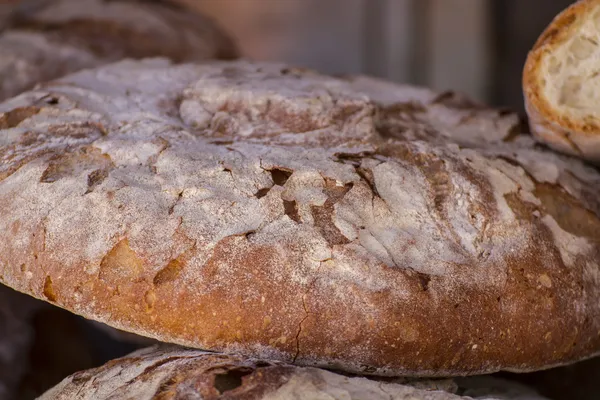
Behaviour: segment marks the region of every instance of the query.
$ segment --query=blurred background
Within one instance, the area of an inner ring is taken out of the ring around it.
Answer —
[[[317,69],[329,73],[366,73],[400,82],[407,82],[429,86],[440,90],[453,89],[461,91],[476,99],[493,105],[504,106],[523,112],[521,89],[521,72],[527,53],[541,32],[557,13],[574,2],[570,0],[176,0],[192,6],[213,17],[237,39],[243,52],[253,59],[283,61]]]

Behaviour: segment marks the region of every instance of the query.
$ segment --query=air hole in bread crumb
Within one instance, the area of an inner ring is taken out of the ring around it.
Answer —
[[[573,39],[569,49],[570,53],[573,54],[576,59],[580,60],[584,60],[592,56],[594,52],[597,48],[598,44],[595,39],[585,36],[581,36]]]
[[[284,186],[287,181],[292,174],[292,171],[285,170],[283,169],[275,168],[270,170],[272,178],[273,181],[275,185]]]
[[[216,374],[214,378],[214,386],[217,391],[221,394],[235,389],[243,385],[243,377],[251,374],[254,370],[243,368],[238,369],[234,369],[230,370],[225,373],[221,374]]]
[[[562,67],[562,62],[558,60],[555,56],[553,56],[549,58],[548,71],[550,74],[555,75],[559,73]]]
[[[52,302],[55,302],[57,298],[53,286],[52,280],[50,276],[46,276],[43,289],[43,294],[47,299],[48,300]]]

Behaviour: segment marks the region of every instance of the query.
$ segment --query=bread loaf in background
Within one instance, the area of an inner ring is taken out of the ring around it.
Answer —
[[[483,107],[456,96],[359,77],[338,79],[279,64],[228,62],[173,65],[166,60],[126,61],[70,75],[0,104],[0,280],[11,287],[118,329],[191,347],[375,375],[453,376],[503,371],[529,371],[577,361],[600,352],[600,287],[598,283],[600,244],[600,173],[579,160],[541,148],[521,129],[516,115]]]
[[[93,67],[126,58],[140,58],[158,56],[168,57],[174,61],[195,61],[214,58],[229,59],[238,57],[236,45],[212,20],[168,2],[119,0],[114,1],[100,0],[23,0],[9,9],[8,5],[3,6],[0,25],[0,52],[0,100],[13,96],[42,82],[85,68]]]
[[[347,400],[456,400],[465,399],[508,400],[545,400],[532,390],[517,384],[493,378],[462,379],[461,386],[443,381],[439,386],[435,381],[415,382],[415,386],[387,381],[379,381],[358,377],[350,377],[319,369],[297,367],[274,361],[248,359],[238,356],[218,354],[167,346],[156,346],[135,352],[123,358],[112,361],[98,368],[74,374],[41,396],[39,400],[92,400],[127,399],[146,400],[162,398],[174,400],[194,399],[265,400],[314,399]],[[464,396],[453,394],[460,391]],[[442,387],[455,393],[442,390]]]
[[[600,0],[581,0],[576,2],[556,17],[541,35],[528,56],[523,75],[523,86],[526,109],[530,119],[531,130],[536,137],[556,150],[586,159],[600,164]]]

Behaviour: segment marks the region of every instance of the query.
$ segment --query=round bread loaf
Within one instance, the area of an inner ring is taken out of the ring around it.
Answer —
[[[598,62],[600,55],[600,0],[581,0],[575,2],[555,18],[540,36],[527,58],[523,76],[523,86],[526,110],[530,118],[532,131],[539,140],[560,151],[600,163],[600,121],[598,117],[600,85]]]
[[[8,24],[0,34],[0,100],[16,95],[40,82],[50,80],[81,69],[97,66],[129,57],[136,58],[164,56],[176,61],[195,61],[212,58],[230,59],[237,57],[237,49],[231,39],[220,30],[212,20],[168,4],[148,1],[114,0],[25,0],[11,5],[10,14],[6,5],[0,17],[0,31],[3,27],[2,19]]]
[[[14,288],[116,328],[157,339],[193,347],[371,374],[437,376],[473,374],[502,370],[528,371],[576,361],[600,351],[600,201],[600,173],[578,160],[538,147],[530,136],[519,134],[519,120],[512,114],[480,107],[456,96],[362,78],[337,79],[280,65],[239,62],[173,65],[161,58],[138,62],[128,61],[71,75],[0,104],[0,280]]]
[[[416,387],[391,382],[377,381],[359,377],[350,377],[319,369],[293,366],[274,361],[247,359],[237,356],[218,354],[167,346],[157,346],[138,351],[120,359],[114,360],[98,368],[74,374],[41,396],[38,400],[75,400],[134,399],[138,400],[163,399],[205,399],[283,400],[296,399],[360,400],[451,400],[470,399],[503,400],[541,400],[545,399],[529,389],[491,378],[470,382],[464,388],[444,383],[440,386],[465,392],[470,397],[464,397],[438,389],[436,382],[417,383]],[[487,390],[482,384],[491,385]]]

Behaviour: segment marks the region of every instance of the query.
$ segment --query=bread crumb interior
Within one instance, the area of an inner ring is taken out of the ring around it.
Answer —
[[[562,110],[562,114],[580,118],[600,118],[600,6],[577,28],[577,34],[572,37],[543,58],[541,68],[543,90],[552,107]]]

